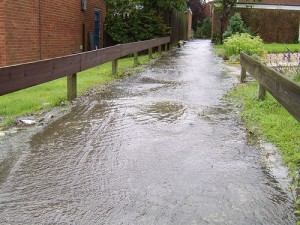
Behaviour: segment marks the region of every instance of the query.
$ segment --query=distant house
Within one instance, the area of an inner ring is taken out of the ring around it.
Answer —
[[[49,1],[45,0],[19,0],[17,1],[0,1],[0,66],[16,64],[50,58],[74,53],[91,49],[100,48],[103,46],[103,24],[106,12],[105,0],[53,0]]]
[[[287,43],[300,41],[300,0],[264,0],[260,1],[250,0],[238,0],[237,4],[232,13],[233,14],[236,12],[240,12],[245,23],[250,28],[252,32],[261,36],[264,41],[268,42],[272,42]],[[219,32],[220,28],[220,13],[212,8],[212,25],[212,39],[216,38]],[[209,0],[209,3],[214,3],[214,0]]]

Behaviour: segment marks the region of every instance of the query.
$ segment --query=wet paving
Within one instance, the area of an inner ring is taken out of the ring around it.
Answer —
[[[262,161],[258,147],[248,144],[245,130],[231,106],[222,100],[222,96],[232,87],[235,78],[229,75],[221,60],[214,55],[210,42],[205,39],[188,43],[182,49],[172,50],[135,77],[128,78],[100,89],[77,104],[70,113],[51,124],[34,135],[26,143],[9,142],[3,137],[0,148],[2,152],[12,152],[19,155],[17,159],[9,161],[13,165],[2,171],[3,178],[0,182],[0,224],[162,224],[236,224],[295,224],[292,200],[287,192],[274,177]]]

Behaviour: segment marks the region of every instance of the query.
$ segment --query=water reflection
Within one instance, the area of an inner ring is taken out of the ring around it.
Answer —
[[[214,56],[210,42],[201,40],[189,43],[182,49],[172,51],[136,77],[130,78],[104,87],[79,101],[69,114],[56,121],[33,137],[27,145],[27,154],[22,154],[13,170],[6,174],[0,187],[0,224],[238,224],[294,224],[293,207],[291,199],[268,170],[264,168],[259,151],[255,146],[248,145],[244,129],[228,104],[220,100],[223,95],[232,85],[233,79],[226,75],[221,61]]]

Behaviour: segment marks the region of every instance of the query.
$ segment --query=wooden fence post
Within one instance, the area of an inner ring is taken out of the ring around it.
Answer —
[[[166,42],[165,47],[165,51],[168,51],[168,44]]]
[[[148,56],[151,60],[152,56],[152,49],[151,47],[148,51]]]
[[[246,77],[246,71],[242,66],[241,69],[241,73],[240,82],[243,83]]]
[[[258,98],[259,100],[263,100],[265,98],[266,94],[266,89],[263,85],[259,84],[258,85]]]
[[[138,59],[138,52],[134,52],[134,66],[137,66],[139,64]]]
[[[161,54],[161,51],[162,49],[160,44],[158,47],[158,53]]]
[[[70,101],[76,98],[77,96],[77,74],[76,73],[69,76],[67,76],[67,97],[68,101]]]
[[[117,75],[118,65],[118,60],[116,59],[117,60],[113,60],[112,63],[112,75],[115,76]]]

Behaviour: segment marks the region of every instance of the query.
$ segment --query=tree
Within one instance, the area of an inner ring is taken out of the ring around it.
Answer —
[[[107,5],[108,11],[105,22],[105,30],[111,37],[115,42],[121,43],[125,43],[144,40],[152,39],[160,37],[169,35],[170,29],[165,25],[161,16],[152,9],[147,9],[143,6],[139,0],[107,0]]]
[[[171,10],[184,10],[187,8],[187,4],[188,0],[106,0],[107,11],[108,11],[105,22],[105,29],[108,34],[112,37],[114,41],[121,43],[125,43],[135,41],[145,40],[170,35],[170,28],[164,23],[163,16],[170,15]],[[167,24],[168,22],[166,19],[165,21]]]
[[[207,17],[200,23],[199,24],[196,31],[195,36],[197,38],[211,38],[211,18]]]
[[[167,11],[175,9],[181,11],[186,9],[188,0],[106,0],[106,5],[109,10],[112,9],[123,10],[123,11],[136,6],[140,6],[144,8],[146,11],[153,10],[158,12],[159,11]]]
[[[129,12],[136,8],[137,5],[139,5],[140,0],[106,0],[106,6],[108,10],[109,13],[124,13]]]
[[[234,7],[236,6],[237,0],[215,0],[215,2],[214,6],[216,10],[220,10],[221,12],[220,21],[221,23],[220,28],[219,39],[222,43],[223,39],[223,34],[225,31],[225,27],[228,20],[229,16],[231,13]],[[253,0],[253,2],[260,2],[263,0]]]
[[[229,16],[232,11],[232,9],[236,6],[237,0],[215,0],[215,4],[214,6],[216,10],[220,10],[221,11],[220,20],[221,24],[220,28],[219,39],[222,43],[223,40],[223,34],[225,31],[226,22],[228,21]]]
[[[182,11],[186,9],[188,0],[141,0],[141,2],[147,10],[148,9],[153,9],[157,11],[170,11],[174,9],[177,10]]]
[[[230,19],[229,24],[226,31],[223,34],[223,40],[224,40],[229,37],[237,33],[249,33],[249,29],[247,28],[246,27],[243,21],[240,13],[235,13]]]
[[[193,14],[192,17],[192,28],[195,32],[197,29],[198,25],[202,23],[206,17],[205,12],[205,1],[203,0],[189,0],[188,5],[188,6],[191,10]]]

